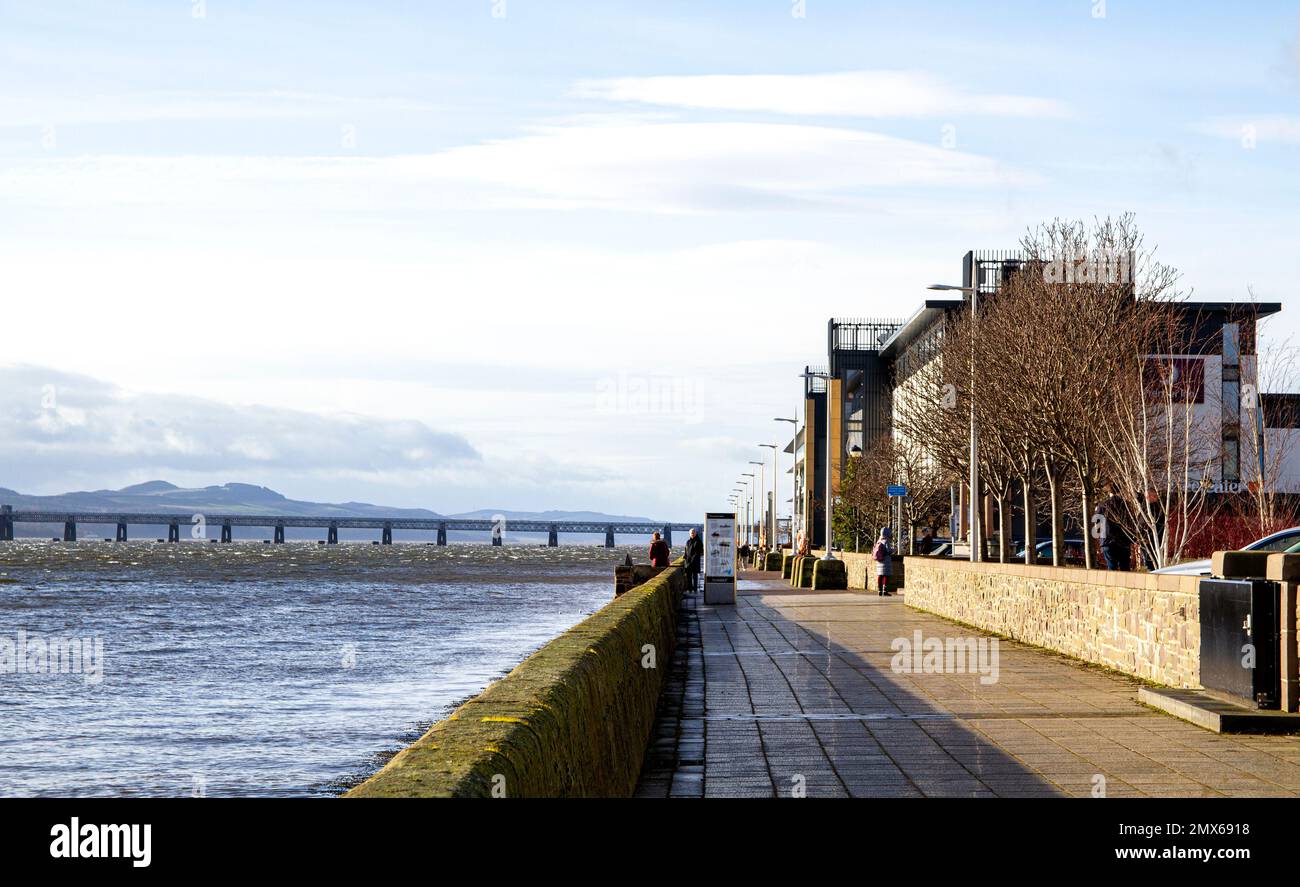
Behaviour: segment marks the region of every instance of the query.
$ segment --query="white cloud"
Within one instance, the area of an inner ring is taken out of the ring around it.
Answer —
[[[1271,143],[1290,145],[1300,145],[1300,116],[1280,114],[1211,118],[1200,122],[1193,127],[1197,131],[1207,135],[1264,145]]]
[[[11,94],[0,97],[0,127],[158,122],[187,122],[207,120],[333,118],[340,115],[379,112],[405,113],[438,111],[440,106],[393,96],[349,96],[286,90],[252,92],[201,92],[165,91],[122,94],[37,96]]]
[[[321,157],[165,157],[127,156],[29,159],[10,163],[0,174],[0,195],[8,205],[44,208],[145,207],[183,208],[188,212],[227,211],[244,215],[261,211],[446,210],[461,206],[587,208],[662,213],[859,205],[869,193],[909,187],[974,189],[1035,184],[1039,177],[981,156],[854,129],[769,123],[631,123],[621,120],[613,123],[562,126],[432,154],[373,158]]]
[[[348,414],[325,415],[283,408],[235,405],[189,396],[132,393],[92,378],[36,366],[0,367],[0,412],[6,433],[0,441],[0,463],[5,466],[4,486],[43,487],[69,473],[114,477],[127,474],[160,477],[209,473],[230,481],[251,470],[272,470],[272,477],[319,477],[339,474],[425,477],[434,469],[478,463],[482,456],[460,436],[437,431],[418,421],[384,419]]]
[[[701,109],[718,109],[804,115],[890,118],[986,116],[1056,118],[1068,116],[1067,107],[1055,100],[1020,95],[974,94],[952,87],[933,75],[916,71],[866,70],[837,73],[790,75],[716,75],[662,76],[578,81],[572,92],[577,97]]]

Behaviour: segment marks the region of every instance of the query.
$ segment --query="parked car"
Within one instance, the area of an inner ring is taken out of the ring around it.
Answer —
[[[1240,550],[1251,551],[1261,551],[1281,553],[1300,553],[1300,527],[1293,527],[1252,542]],[[1155,574],[1211,576],[1211,559],[1200,559],[1169,566],[1153,571]]]
[[[936,536],[932,537],[933,547],[927,557],[946,557],[953,553],[953,540],[945,536]],[[905,555],[907,552],[906,546],[903,550]],[[916,544],[920,545],[920,539],[919,537]],[[918,558],[921,551],[918,551]]]
[[[1076,538],[1067,538],[1063,540],[1065,546],[1064,561],[1067,565],[1084,565],[1084,543],[1082,539]],[[1035,549],[1036,563],[1052,563],[1053,547],[1051,539],[1037,543]],[[1014,557],[1023,563],[1025,552],[1022,544]]]

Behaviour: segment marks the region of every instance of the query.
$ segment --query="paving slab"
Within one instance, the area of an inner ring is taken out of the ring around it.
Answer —
[[[1140,682],[906,607],[901,596],[881,597],[863,592],[793,589],[776,574],[742,573],[735,606],[706,606],[698,595],[685,598],[674,657],[637,795],[649,797],[1163,797],[1300,796],[1300,739],[1294,736],[1240,736],[1210,732],[1147,707],[1139,701]],[[955,656],[929,663],[899,651],[919,638],[959,650],[983,642],[984,658]]]

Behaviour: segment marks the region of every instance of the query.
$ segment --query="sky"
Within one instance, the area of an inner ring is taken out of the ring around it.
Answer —
[[[38,494],[166,479],[182,485],[257,482],[299,499],[373,502],[441,511],[587,509],[688,521],[721,507],[750,460],[772,461],[763,443],[785,444],[802,395],[801,368],[824,363],[829,316],[906,318],[936,282],[957,282],[966,250],[1013,248],[1027,228],[1054,219],[1130,213],[1194,298],[1282,301],[1265,341],[1288,342],[1300,319],[1287,288],[1300,274],[1300,2],[834,2],[830,0],[604,3],[521,0],[368,3],[204,0],[0,3],[0,486]]]

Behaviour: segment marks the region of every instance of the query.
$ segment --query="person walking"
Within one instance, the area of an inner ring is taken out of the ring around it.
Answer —
[[[651,566],[659,568],[667,567],[669,564],[670,552],[668,545],[661,537],[659,532],[652,533],[652,539],[649,551]]]
[[[1131,550],[1133,542],[1127,529],[1130,522],[1125,503],[1110,483],[1103,487],[1107,495],[1104,501],[1097,508],[1096,515],[1100,517],[1100,538],[1103,556],[1107,570],[1114,571],[1128,571],[1131,567]]]
[[[928,555],[934,550],[935,545],[932,527],[927,526],[922,528],[921,536],[917,543],[916,549],[918,554],[924,555]]]
[[[892,573],[892,559],[893,553],[890,543],[892,532],[891,528],[887,526],[881,528],[879,536],[872,550],[872,557],[875,562],[878,594],[880,596],[887,596],[891,594],[888,587],[889,579]]]
[[[701,570],[703,553],[703,543],[694,527],[689,532],[689,536],[684,548],[684,565],[692,593],[698,592],[699,575]]]

